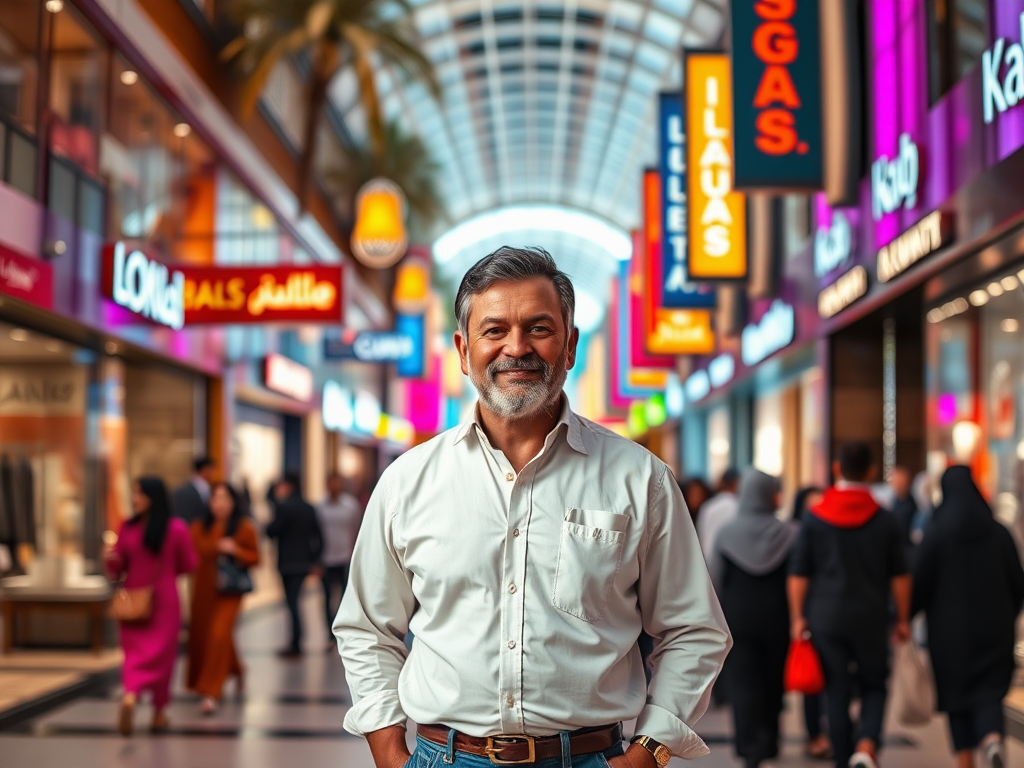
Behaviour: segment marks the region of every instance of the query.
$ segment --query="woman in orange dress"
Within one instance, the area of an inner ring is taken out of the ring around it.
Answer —
[[[201,711],[206,715],[215,713],[225,679],[235,675],[240,691],[243,685],[244,673],[236,652],[233,634],[242,595],[221,593],[218,588],[218,560],[229,557],[245,570],[257,564],[259,559],[257,534],[253,522],[243,515],[238,495],[229,484],[221,482],[212,487],[207,515],[193,522],[191,529],[192,539],[199,561],[193,580],[192,611],[188,655],[188,688],[202,695]]]

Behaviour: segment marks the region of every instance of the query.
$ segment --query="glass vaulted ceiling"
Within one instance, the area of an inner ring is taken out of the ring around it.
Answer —
[[[657,92],[680,87],[680,48],[716,45],[722,36],[724,0],[590,0],[506,2],[502,0],[412,0],[425,51],[434,62],[443,98],[436,102],[422,85],[405,83],[393,71],[381,70],[378,80],[385,115],[420,133],[441,165],[440,182],[449,215],[434,234],[439,235],[487,211],[522,205],[560,206],[590,214],[627,231],[639,225],[641,169],[657,160]],[[331,96],[356,140],[365,139],[365,124],[354,73],[347,71],[334,82]],[[611,275],[614,263],[604,265]]]

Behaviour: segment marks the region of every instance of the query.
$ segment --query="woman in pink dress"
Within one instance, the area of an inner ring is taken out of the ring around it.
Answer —
[[[153,587],[152,613],[147,621],[120,624],[120,639],[124,655],[123,674],[124,694],[120,710],[119,729],[124,736],[132,733],[134,709],[139,696],[146,691],[151,692],[154,709],[152,731],[166,730],[168,723],[165,709],[169,701],[171,680],[177,655],[181,615],[176,579],[178,575],[194,570],[197,562],[188,528],[182,520],[171,517],[168,495],[163,480],[144,476],[133,483],[132,494],[133,517],[122,524],[116,544],[105,551],[108,572],[114,580],[123,577],[126,589]]]

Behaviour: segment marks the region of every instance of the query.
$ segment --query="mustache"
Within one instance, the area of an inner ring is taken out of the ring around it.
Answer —
[[[540,372],[542,377],[546,377],[550,368],[548,364],[540,358],[534,355],[530,355],[526,357],[494,361],[487,368],[487,375],[493,380],[498,373],[513,371],[536,372]]]

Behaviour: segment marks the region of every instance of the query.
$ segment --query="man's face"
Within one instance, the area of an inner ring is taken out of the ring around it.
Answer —
[[[578,330],[567,329],[562,314],[558,292],[551,280],[540,276],[517,282],[498,282],[472,300],[466,335],[460,331],[455,334],[455,342],[460,354],[463,373],[467,374],[478,391],[482,407],[505,419],[515,420],[531,418],[555,407],[565,382],[567,373],[575,364]]]
[[[212,464],[207,464],[199,470],[198,475],[208,483],[213,483],[216,472],[216,466]]]
[[[293,488],[289,482],[283,480],[278,482],[274,489],[274,496],[277,501],[283,501],[291,496]]]
[[[912,478],[910,472],[906,469],[902,467],[898,467],[893,470],[890,481],[891,486],[898,498],[906,498],[910,494],[912,482]]]
[[[331,496],[337,497],[344,491],[344,480],[339,476],[332,476],[327,480],[328,491]]]

